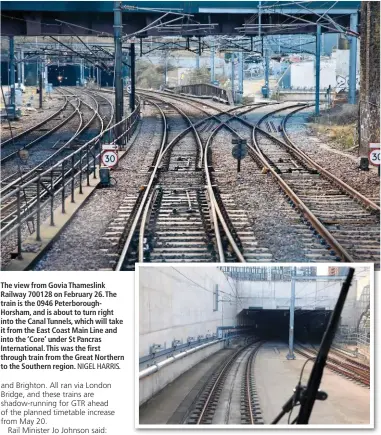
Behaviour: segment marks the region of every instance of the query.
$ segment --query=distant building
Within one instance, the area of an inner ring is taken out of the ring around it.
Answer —
[[[292,277],[315,277],[317,274],[317,268],[313,266],[302,267],[288,266],[276,266],[266,267],[262,266],[252,267],[232,267],[228,266],[220,268],[225,274],[237,280],[252,281],[290,281]]]
[[[328,275],[331,276],[343,276],[347,275],[347,273],[348,269],[345,267],[329,266],[328,269]]]
[[[329,86],[338,93],[348,91],[349,85],[349,61],[350,53],[349,49],[333,49],[332,53],[330,57],[325,56],[321,56],[320,65],[320,90],[327,89]],[[280,78],[278,84],[280,88],[288,89],[311,90],[315,88],[315,73],[316,65],[314,57],[304,55],[300,58],[297,56],[289,57],[290,62],[288,67]],[[359,89],[360,85],[360,56],[358,51],[356,66],[356,88]]]
[[[339,274],[339,267],[333,266],[329,266],[328,269],[328,275],[331,276],[338,276]]]

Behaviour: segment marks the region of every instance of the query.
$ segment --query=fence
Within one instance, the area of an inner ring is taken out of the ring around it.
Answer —
[[[75,196],[83,194],[83,184],[90,187],[90,177],[97,178],[96,170],[101,152],[102,139],[111,138],[110,143],[128,142],[137,127],[140,116],[140,100],[131,114],[112,126],[106,129],[72,153],[55,164],[50,168],[39,173],[26,181],[24,176],[10,183],[2,189],[0,202],[2,214],[7,210],[11,209],[11,213],[7,215],[12,217],[6,219],[2,216],[2,224],[0,235],[2,241],[13,233],[17,232],[17,258],[22,260],[22,226],[31,222],[35,223],[36,241],[41,241],[40,227],[41,223],[41,214],[45,207],[50,207],[50,225],[54,227],[54,210],[60,206],[63,214],[65,211],[65,198],[71,195],[71,202],[75,203]],[[35,193],[32,199],[25,200],[25,192],[30,192],[31,190]],[[121,134],[117,135],[121,125],[122,129]]]
[[[175,88],[175,92],[190,94],[194,96],[204,96],[213,97],[226,103],[232,105],[234,105],[232,94],[231,90],[224,89],[214,85],[210,84],[201,83],[199,84],[183,85]]]
[[[344,330],[340,330],[338,334],[336,334],[333,344],[338,347],[344,350],[352,353],[357,356],[361,356],[365,359],[369,361],[370,359],[370,331],[367,329],[363,329],[356,331],[353,329],[346,329]]]

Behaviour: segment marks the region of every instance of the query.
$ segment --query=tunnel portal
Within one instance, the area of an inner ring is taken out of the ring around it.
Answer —
[[[289,335],[290,309],[263,309],[252,307],[243,310],[238,314],[237,321],[239,326],[251,326],[254,334],[259,337],[268,340],[288,340]],[[332,311],[321,309],[311,310],[295,309],[294,336],[297,341],[320,343],[323,335],[326,328]]]

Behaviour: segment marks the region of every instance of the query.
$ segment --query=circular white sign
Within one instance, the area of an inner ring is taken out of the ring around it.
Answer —
[[[130,93],[131,93],[131,87],[129,84],[127,87],[127,92]]]
[[[103,152],[101,157],[102,163],[104,166],[111,167],[117,164],[118,160],[118,155],[116,151],[109,150],[104,152]]]
[[[369,161],[372,165],[379,166],[380,166],[380,149],[374,149],[369,152]]]

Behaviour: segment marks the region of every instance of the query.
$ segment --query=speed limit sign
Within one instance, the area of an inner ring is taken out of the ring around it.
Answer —
[[[372,165],[376,166],[380,166],[380,149],[374,148],[376,149],[371,149],[369,152],[369,161]]]
[[[103,165],[108,167],[112,167],[116,165],[118,161],[118,156],[117,151],[113,150],[107,150],[102,153],[101,160]]]

